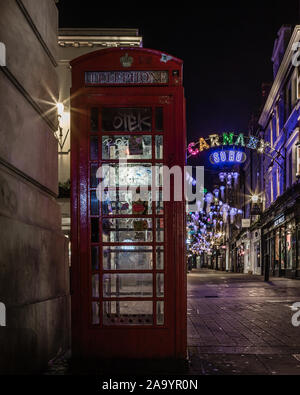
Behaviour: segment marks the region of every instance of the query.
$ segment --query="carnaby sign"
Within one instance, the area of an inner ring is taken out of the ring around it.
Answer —
[[[188,147],[188,151],[191,156],[195,156],[204,151],[212,148],[216,148],[224,146],[230,146],[246,148],[254,150],[257,150],[257,152],[263,154],[267,148],[271,148],[270,143],[266,142],[265,141],[254,136],[247,136],[242,133],[237,134],[233,133],[224,133],[221,135],[215,134],[209,135],[209,138],[200,137],[198,141],[190,143]]]

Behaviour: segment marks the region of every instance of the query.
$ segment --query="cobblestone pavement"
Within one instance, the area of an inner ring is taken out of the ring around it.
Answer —
[[[211,271],[207,270],[195,271],[188,275],[188,339],[190,364],[188,370],[176,372],[167,369],[152,373],[168,374],[205,375],[300,375],[300,327],[296,328],[291,323],[293,314],[292,305],[296,302],[300,302],[300,281],[278,278],[271,278],[269,283],[265,283],[262,277]],[[101,368],[84,371],[72,370],[64,357],[51,363],[46,375],[85,374],[101,374]],[[141,368],[140,374],[150,374],[149,370]],[[129,373],[133,373],[129,366]],[[122,374],[127,374],[123,369]]]
[[[300,281],[280,278],[271,278],[269,283],[265,283],[260,276],[252,276],[204,270],[191,272],[188,279],[188,334],[189,354],[191,362],[190,374],[221,375],[239,375],[243,374],[270,375],[300,374],[300,327],[296,328],[292,324],[292,317],[294,313],[291,306],[296,302],[300,302]]]

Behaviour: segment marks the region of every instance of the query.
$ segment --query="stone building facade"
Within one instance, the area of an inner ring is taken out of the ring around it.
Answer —
[[[60,209],[56,199],[58,194],[58,176],[57,141],[54,134],[57,129],[57,119],[56,104],[59,98],[59,88],[56,70],[57,66],[57,47],[58,11],[54,0],[39,0],[37,5],[37,0],[0,0],[0,41],[2,45],[2,57],[0,71],[0,302],[6,306],[6,326],[0,327],[0,373],[25,373],[38,372],[46,366],[48,361],[69,348],[70,333],[69,304],[69,274],[67,241],[61,230],[61,222]]]

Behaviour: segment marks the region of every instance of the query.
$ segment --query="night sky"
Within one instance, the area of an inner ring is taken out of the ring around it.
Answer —
[[[143,38],[144,47],[161,50],[184,60],[184,81],[187,103],[187,120],[188,142],[192,141],[203,135],[207,135],[212,132],[220,133],[226,131],[246,131],[251,114],[261,106],[261,83],[272,81],[272,67],[271,58],[275,38],[280,27],[284,24],[294,25],[300,23],[299,0],[269,1],[242,1],[226,1],[220,2],[210,1],[208,6],[205,1],[159,2],[122,2],[122,3],[86,0],[82,1],[60,0],[58,6],[60,13],[60,27],[119,28],[138,28]]]

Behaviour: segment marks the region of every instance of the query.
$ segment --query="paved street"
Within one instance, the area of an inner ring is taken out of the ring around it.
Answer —
[[[202,270],[194,271],[188,276],[188,338],[190,366],[187,371],[174,371],[168,366],[160,367],[152,374],[225,375],[300,375],[300,327],[294,328],[291,321],[294,313],[290,307],[296,302],[300,302],[300,281],[276,278],[271,278],[269,283],[264,283],[262,277]],[[62,359],[53,364],[45,374],[108,374],[116,371],[116,367],[93,366],[91,370],[81,371],[70,369],[69,365],[67,360]],[[145,365],[133,368],[129,365],[124,368],[124,364],[116,373],[125,374],[149,374],[150,370]]]
[[[188,276],[188,340],[191,363],[190,373],[210,375],[269,374],[273,375],[286,374],[300,374],[300,327],[296,328],[292,325],[291,320],[294,313],[290,307],[296,302],[300,302],[300,281],[275,278],[271,278],[269,283],[264,283],[261,277],[210,271],[194,271]]]

